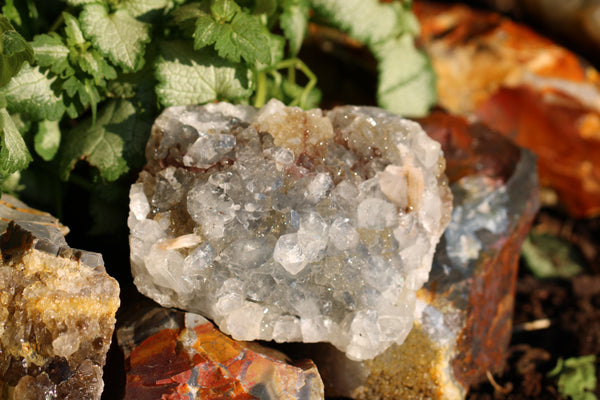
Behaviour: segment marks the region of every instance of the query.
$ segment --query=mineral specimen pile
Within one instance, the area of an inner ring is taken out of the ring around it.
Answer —
[[[119,285],[105,273],[100,254],[72,249],[68,247],[61,233],[67,231],[57,220],[49,215],[29,208],[9,196],[3,196],[0,202],[0,230],[4,231],[0,240],[0,399],[100,399],[103,388],[102,374],[115,323],[115,314],[119,304]],[[4,232],[6,220],[11,220]]]
[[[372,358],[394,343],[401,343],[412,327],[416,292],[428,278],[436,243],[450,219],[451,197],[444,173],[445,162],[439,144],[428,137],[418,124],[373,107],[341,107],[325,113],[320,110],[301,111],[271,100],[262,110],[223,103],[203,106],[172,107],[164,111],[154,124],[146,155],[149,162],[130,192],[130,241],[132,270],[138,289],[164,306],[177,307],[209,317],[225,332],[240,340],[330,342],[355,360]]]

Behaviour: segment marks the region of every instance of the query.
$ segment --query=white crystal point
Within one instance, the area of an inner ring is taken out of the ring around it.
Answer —
[[[148,164],[130,193],[131,205],[129,217],[132,271],[139,290],[165,306],[173,306],[211,318],[225,332],[240,340],[330,342],[355,360],[371,359],[394,343],[402,343],[413,324],[416,292],[427,279],[435,247],[451,216],[451,196],[442,171],[444,163],[439,144],[429,139],[418,124],[373,107],[340,107],[328,112],[287,107],[273,100],[260,110],[223,103],[207,105],[169,108],[156,120],[147,149]]]

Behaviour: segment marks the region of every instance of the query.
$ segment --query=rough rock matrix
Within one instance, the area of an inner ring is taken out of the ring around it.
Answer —
[[[260,110],[226,103],[169,108],[156,120],[147,149],[148,164],[131,190],[129,219],[132,272],[139,290],[165,306],[182,308],[212,318],[223,331],[240,340],[265,340],[315,342],[328,341],[357,360],[374,357],[393,343],[402,343],[412,326],[416,292],[427,279],[436,244],[451,216],[451,196],[444,173],[445,162],[439,144],[428,137],[418,124],[373,107],[340,107],[327,112],[286,107],[274,100]]]
[[[102,372],[115,324],[115,314],[119,304],[119,286],[104,270],[101,255],[69,248],[60,233],[65,228],[49,215],[28,208],[16,200],[6,201],[9,196],[3,196],[0,206],[0,219],[19,218],[20,223],[10,222],[0,241],[0,399],[99,399],[103,389]]]

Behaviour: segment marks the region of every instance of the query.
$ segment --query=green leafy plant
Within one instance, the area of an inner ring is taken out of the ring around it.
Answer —
[[[369,47],[379,62],[379,102],[397,113],[415,115],[425,113],[435,99],[432,71],[425,56],[414,47],[413,40],[419,29],[407,0],[385,4],[372,0],[58,0],[5,0],[0,21],[2,48],[0,70],[0,183],[5,190],[15,190],[19,185],[18,174],[34,160],[35,170],[87,186],[86,182],[113,182],[142,167],[144,147],[152,122],[164,107],[181,104],[202,104],[219,101],[261,106],[270,98],[277,98],[290,105],[311,108],[319,105],[320,97],[315,75],[298,56],[311,19],[343,30]],[[72,176],[80,160],[92,167],[82,176]]]
[[[595,364],[596,358],[594,354],[589,356],[575,357],[564,360],[560,357],[554,369],[548,373],[548,377],[558,377],[558,389],[562,396],[575,400],[596,400],[597,398],[593,392],[596,388],[597,380],[596,375]]]

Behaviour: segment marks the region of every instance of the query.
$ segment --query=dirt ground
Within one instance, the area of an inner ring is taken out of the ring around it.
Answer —
[[[581,257],[585,270],[570,279],[539,279],[533,276],[526,266],[521,262],[516,298],[513,335],[506,364],[501,374],[488,377],[488,381],[472,388],[467,398],[471,400],[504,399],[562,399],[558,392],[556,379],[547,376],[560,358],[568,358],[600,353],[600,219],[576,221],[552,211],[544,210],[538,216],[532,228],[569,241]],[[600,363],[596,359],[596,372],[599,379]],[[595,395],[600,396],[600,388],[596,387]]]

